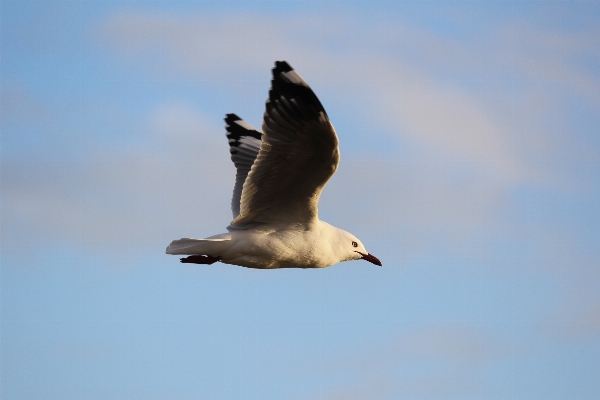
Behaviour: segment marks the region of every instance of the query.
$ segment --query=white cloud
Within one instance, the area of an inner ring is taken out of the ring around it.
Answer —
[[[70,243],[104,252],[131,250],[163,244],[165,248],[169,241],[183,236],[210,235],[212,228],[224,231],[230,217],[228,202],[235,173],[228,156],[227,143],[223,135],[215,134],[223,128],[209,125],[198,111],[182,105],[167,105],[157,110],[149,123],[156,134],[136,148],[101,148],[75,164],[43,161],[27,164],[15,159],[3,160],[3,229],[12,233],[2,240],[8,248],[23,249],[35,242],[46,242],[66,240]]]
[[[410,22],[379,15],[377,26],[363,26],[357,16],[328,12],[312,14],[266,16],[257,14],[169,15],[131,11],[115,14],[98,28],[100,36],[124,57],[149,63],[139,55],[154,54],[155,67],[163,74],[188,74],[195,78],[216,80],[223,84],[236,86],[269,76],[267,69],[275,59],[287,59],[314,83],[341,96],[360,94],[363,98],[354,100],[367,115],[363,118],[395,135],[403,135],[426,145],[445,149],[450,157],[488,160],[490,168],[511,181],[540,179],[540,170],[532,161],[553,151],[568,150],[572,156],[587,150],[582,146],[565,149],[562,142],[553,147],[548,130],[561,118],[566,119],[565,111],[561,110],[563,90],[586,96],[598,105],[600,81],[584,64],[598,44],[596,31],[571,32],[546,30],[521,21],[505,21],[469,41],[459,41],[437,35]]]
[[[497,59],[503,59],[502,64],[521,70],[531,79],[535,81],[542,81],[550,86],[561,86],[579,92],[600,107],[600,77],[594,74],[592,68],[586,67],[585,59],[595,52],[600,45],[600,31],[597,27],[592,29],[578,32],[559,31],[544,29],[536,29],[529,25],[522,22],[510,26],[500,32]]]
[[[290,39],[285,33],[288,30],[296,30],[306,22],[299,18],[293,18],[276,22],[272,19],[250,14],[202,15],[190,16],[132,12],[124,12],[113,16],[100,26],[99,33],[105,39],[126,58],[135,57],[149,53],[162,55],[160,64],[165,63],[171,68],[199,77],[225,80],[234,84],[248,79],[249,74],[262,71],[276,59],[286,58],[305,59],[314,59],[314,50]],[[239,75],[245,70],[244,76]]]
[[[474,168],[486,168],[494,180],[504,183],[531,182],[551,182],[556,174],[553,165],[537,162],[553,151],[586,152],[585,147],[551,145],[544,117],[554,117],[560,100],[554,99],[544,106],[538,102],[521,102],[515,110],[511,82],[523,78],[529,83],[519,90],[530,97],[536,94],[536,83],[559,82],[571,90],[594,93],[599,81],[568,60],[571,53],[590,51],[589,45],[582,47],[577,37],[555,33],[550,41],[546,33],[524,25],[511,26],[472,46],[434,35],[411,24],[389,23],[384,16],[379,27],[364,29],[356,19],[331,14],[266,17],[252,14],[168,15],[129,12],[114,15],[99,28],[102,37],[126,58],[152,54],[161,61],[155,64],[157,74],[187,74],[200,79],[210,79],[234,87],[267,78],[267,68],[277,59],[288,59],[316,86],[337,97],[349,99],[363,112],[362,119],[392,137],[407,139],[419,146],[442,153],[433,156],[474,161]],[[466,71],[480,87],[474,90],[460,82]],[[331,51],[332,42],[342,50]],[[556,48],[549,46],[555,41],[562,44]],[[508,81],[508,87],[497,87]]]

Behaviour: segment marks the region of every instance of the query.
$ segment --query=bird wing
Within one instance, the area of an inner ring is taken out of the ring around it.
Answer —
[[[285,222],[294,223],[310,223],[318,218],[318,202],[322,189],[336,170],[339,162],[338,138],[321,103],[308,85],[292,67],[284,61],[277,61],[273,70],[272,86],[269,92],[262,128],[263,134],[259,152],[244,183],[241,197],[239,214],[232,222],[230,228],[234,229],[255,223]]]
[[[237,170],[236,179],[231,202],[231,208],[234,220],[240,213],[240,202],[243,186],[247,176],[259,152],[261,143],[261,133],[254,128],[235,114],[227,114],[225,120],[226,123],[227,137],[229,141],[231,158]]]

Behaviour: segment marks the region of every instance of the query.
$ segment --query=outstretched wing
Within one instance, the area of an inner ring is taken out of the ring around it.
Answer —
[[[273,78],[264,116],[262,141],[259,153],[243,185],[239,214],[231,224],[231,228],[240,227],[251,223],[274,222],[308,223],[318,218],[318,202],[322,189],[336,170],[339,162],[338,140],[334,129],[321,103],[306,82],[284,61],[278,61],[273,71]]]
[[[229,141],[231,158],[237,170],[236,179],[231,202],[231,207],[234,220],[240,214],[240,202],[243,186],[247,176],[259,152],[262,134],[235,114],[227,114],[225,120],[227,133],[227,137]]]

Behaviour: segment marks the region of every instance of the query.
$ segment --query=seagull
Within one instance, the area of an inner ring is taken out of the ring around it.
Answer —
[[[189,255],[179,260],[183,263],[210,264],[218,262],[257,269],[298,268],[324,268],[343,261],[362,259],[382,267],[378,258],[368,253],[361,241],[354,235],[320,220],[318,216],[318,203],[322,190],[337,169],[339,161],[338,137],[322,104],[304,79],[285,61],[277,61],[272,71],[273,76],[264,115],[261,133],[235,114],[227,114],[225,120],[231,158],[237,170],[231,206],[233,218],[225,233],[202,239],[184,238],[172,241],[165,251],[168,255]]]

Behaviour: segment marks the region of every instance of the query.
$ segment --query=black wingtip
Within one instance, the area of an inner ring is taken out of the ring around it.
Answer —
[[[285,61],[276,61],[275,64],[275,68],[273,68],[273,76],[277,76],[279,74],[283,72],[288,72],[293,70],[293,68]]]
[[[239,141],[241,137],[248,136],[252,137],[256,139],[261,139],[261,133],[253,129],[249,129],[250,125],[242,120],[241,118],[235,114],[231,113],[226,115],[224,119],[226,126],[226,135],[229,140],[230,138],[230,146],[235,147],[239,146],[240,142]],[[242,121],[242,123],[235,123],[239,121]]]
[[[228,113],[230,114],[226,114],[226,116],[224,119],[227,125],[232,125],[230,124],[241,119],[240,117],[233,113]]]
[[[299,118],[304,119],[319,119],[322,112],[327,118],[327,114],[320,101],[309,86],[297,72],[285,61],[276,61],[273,70],[273,78],[271,82],[271,88],[269,92],[269,100],[267,103],[267,114],[273,108],[281,96],[289,100],[293,99],[309,112]]]

